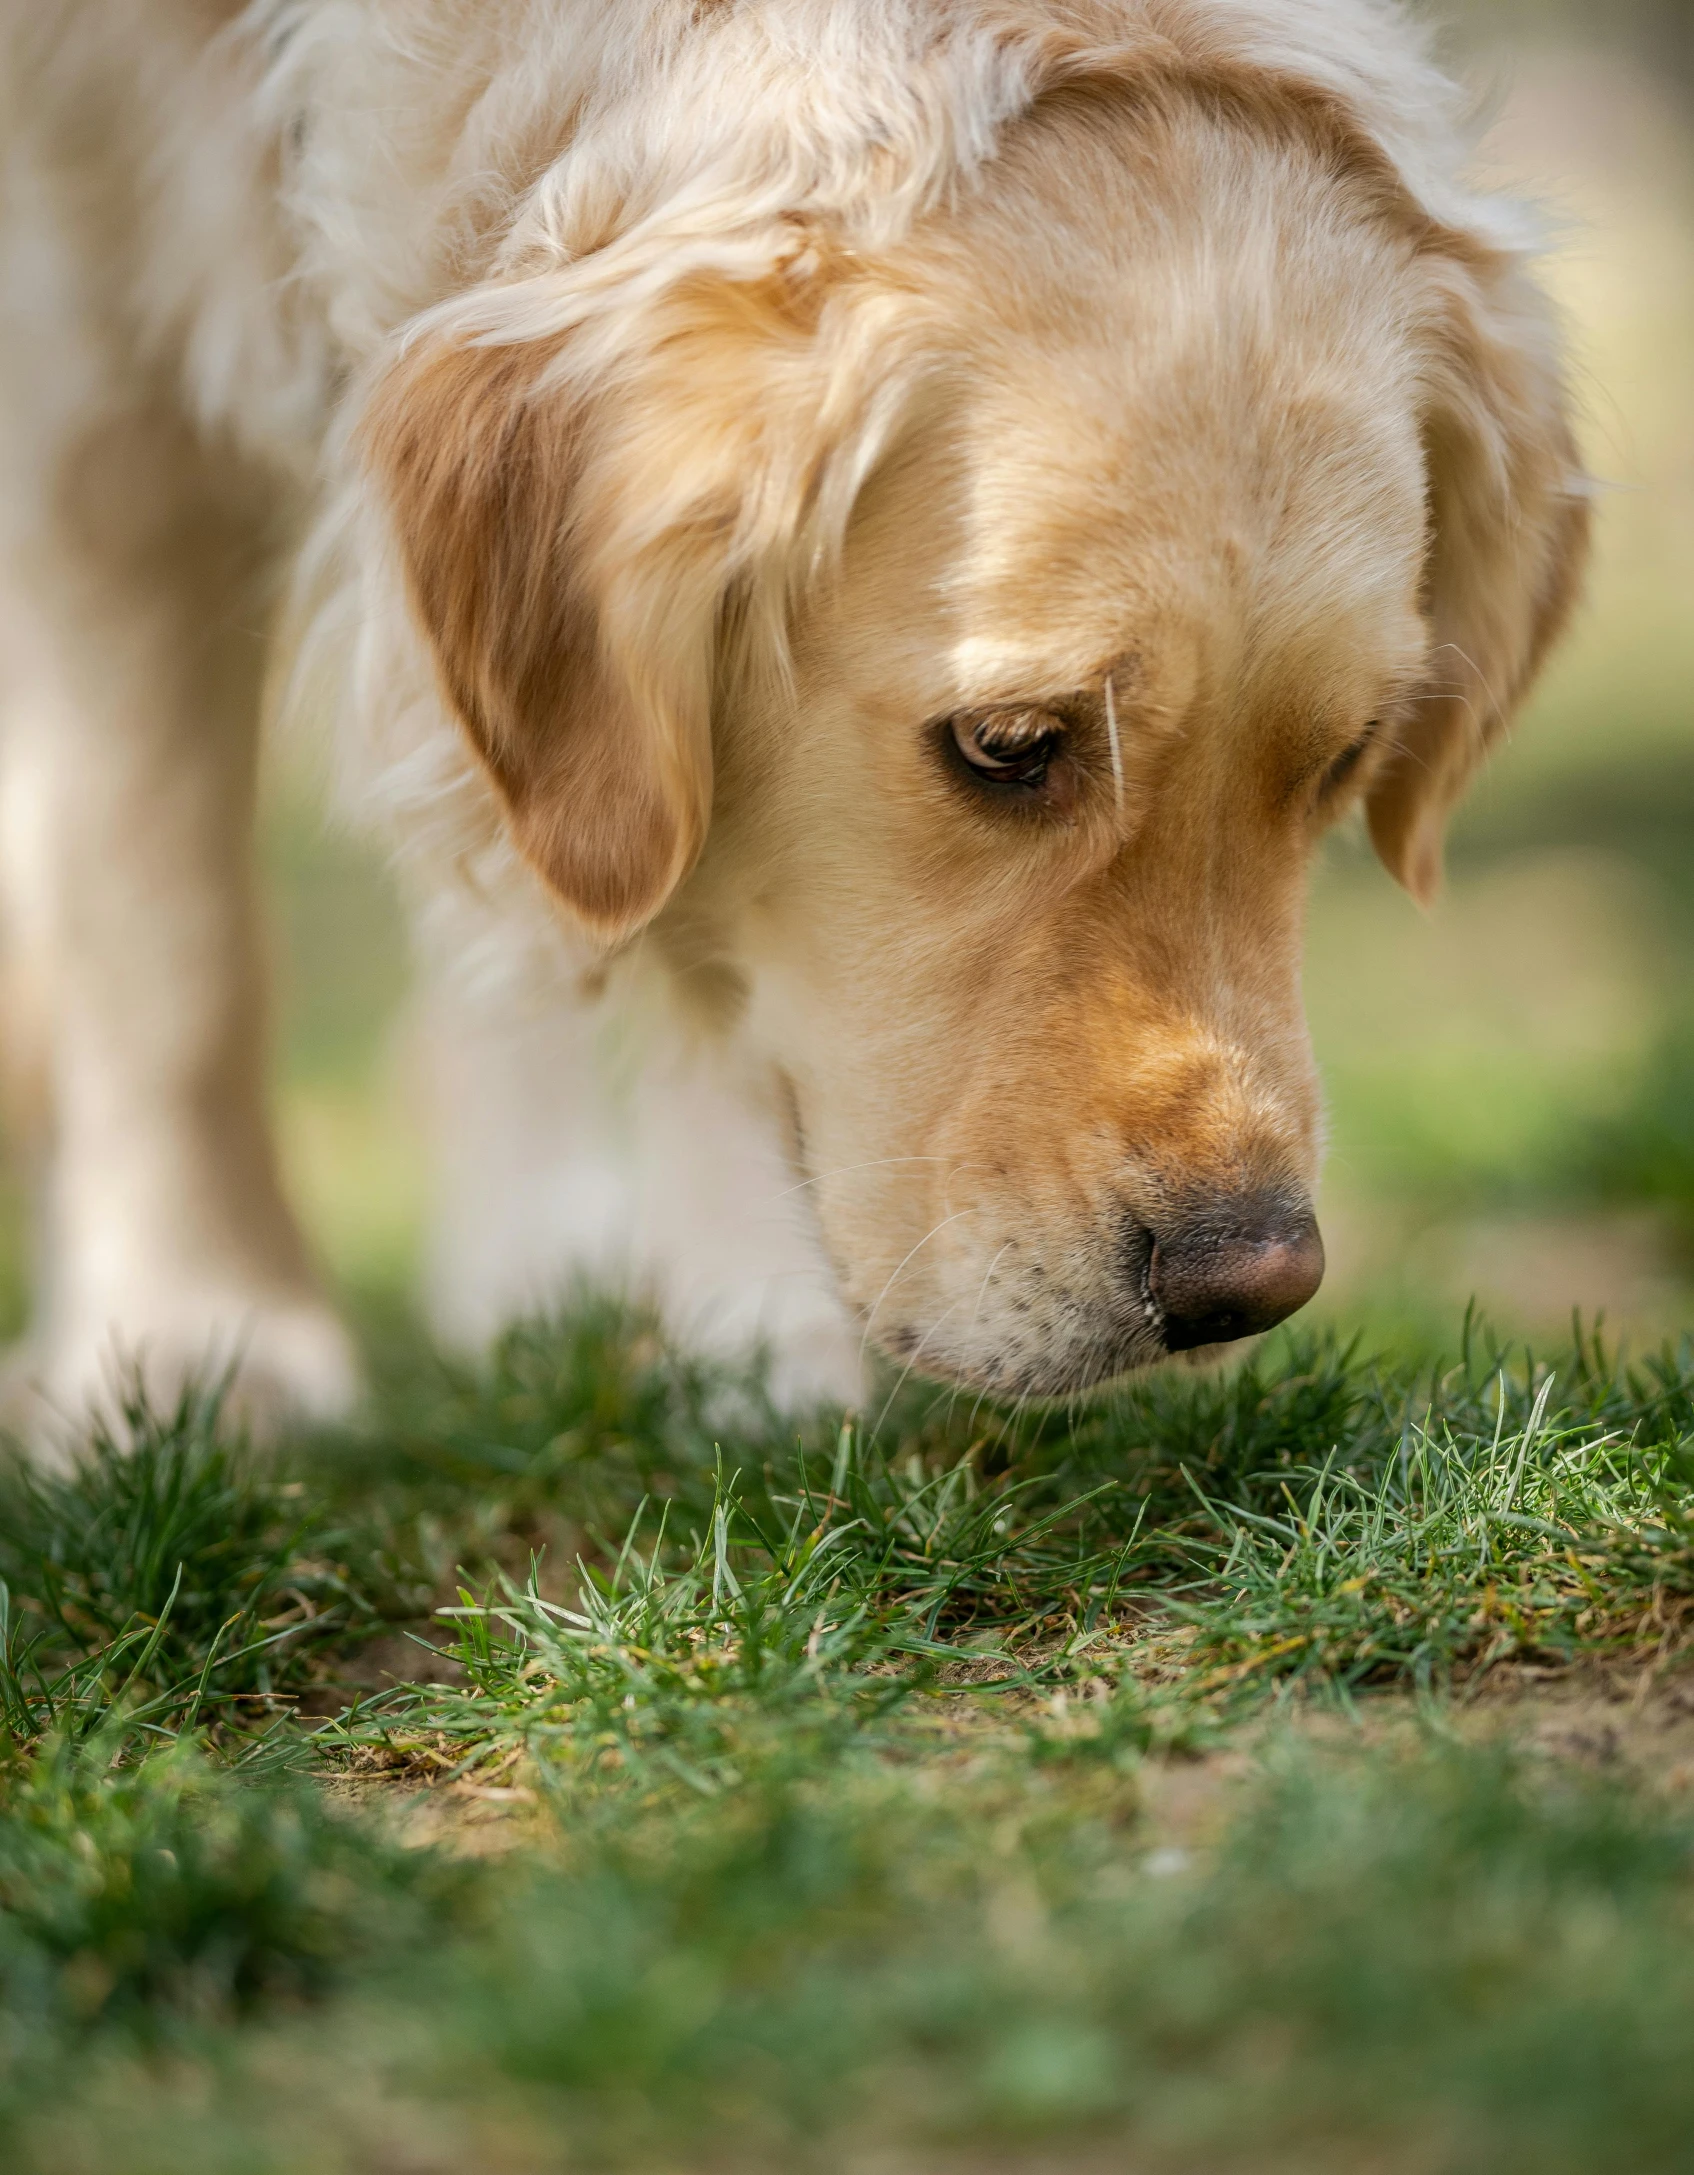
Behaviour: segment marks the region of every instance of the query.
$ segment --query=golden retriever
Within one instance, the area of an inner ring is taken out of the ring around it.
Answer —
[[[354,1393],[353,1359],[284,1204],[266,1124],[257,923],[248,851],[266,628],[286,574],[279,672],[293,712],[333,719],[348,796],[389,825],[416,916],[442,1162],[431,1296],[444,1330],[471,1339],[577,1272],[651,1287],[685,1337],[770,1348],[784,1394],[853,1394],[869,1343],[922,1371],[1015,1396],[1061,1394],[1282,1320],[1317,1287],[1320,1105],[1299,994],[1303,887],[1318,838],[1358,805],[1387,867],[1422,898],[1438,883],[1443,821],[1572,607],[1588,526],[1558,341],[1512,208],[1467,189],[1454,93],[1390,0],[103,0],[0,0],[0,636],[12,1040],[50,1090],[35,1378],[63,1405],[95,1395],[114,1339],[165,1378],[237,1347],[254,1406],[333,1411]]]

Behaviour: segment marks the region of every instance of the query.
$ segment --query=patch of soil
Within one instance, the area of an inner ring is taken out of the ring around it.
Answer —
[[[1694,1796],[1694,1669],[1686,1661],[1674,1673],[1615,1671],[1598,1665],[1555,1673],[1501,1669],[1466,1698],[1444,1701],[1436,1708],[1395,1692],[1363,1700],[1349,1715],[1330,1710],[1286,1711],[1240,1729],[1218,1752],[1149,1759],[1140,1770],[1142,1803],[1154,1856],[1171,1853],[1170,1871],[1182,1869],[1176,1860],[1209,1847],[1226,1827],[1234,1797],[1254,1769],[1256,1757],[1276,1733],[1292,1731],[1318,1744],[1389,1743],[1427,1728],[1433,1715],[1441,1728],[1471,1742],[1506,1740],[1528,1748],[1556,1765],[1625,1772],[1657,1790]]]
[[[307,1688],[296,1700],[296,1712],[304,1718],[321,1720],[338,1717],[359,1701],[401,1685],[438,1685],[463,1683],[464,1669],[436,1645],[434,1637],[443,1636],[441,1625],[426,1620],[413,1627],[414,1636],[401,1629],[336,1652],[334,1675]]]

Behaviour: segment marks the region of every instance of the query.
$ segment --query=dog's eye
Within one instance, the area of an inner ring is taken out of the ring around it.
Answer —
[[[1033,709],[960,713],[948,722],[954,750],[975,777],[996,785],[1037,788],[1045,783],[1048,769],[1063,732],[1050,713]]]

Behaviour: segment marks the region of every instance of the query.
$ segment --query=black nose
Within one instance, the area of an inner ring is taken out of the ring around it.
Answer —
[[[1151,1293],[1163,1316],[1164,1344],[1175,1353],[1259,1334],[1287,1318],[1310,1300],[1321,1284],[1325,1263],[1322,1241],[1312,1211],[1281,1199],[1252,1196],[1214,1204],[1157,1236],[1150,1262]]]

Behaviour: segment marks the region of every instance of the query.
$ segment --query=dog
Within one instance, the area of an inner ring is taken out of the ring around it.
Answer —
[[[325,725],[345,801],[387,828],[413,912],[441,1162],[429,1298],[443,1334],[469,1343],[582,1274],[655,1293],[677,1335],[714,1350],[765,1349],[784,1398],[855,1398],[866,1354],[1004,1397],[1056,1397],[1269,1328],[1316,1291],[1321,1105],[1299,992],[1303,887],[1319,838],[1359,808],[1386,868],[1422,900],[1438,885],[1443,822],[1533,679],[1578,596],[1589,518],[1561,344],[1517,209],[1467,187],[1459,99],[1391,0],[125,0],[0,0],[0,677],[10,1057],[42,1134],[39,1305],[25,1371],[61,1410],[98,1397],[115,1347],[167,1385],[226,1351],[258,1416],[340,1413],[357,1394],[355,1358],[285,1203],[265,1117],[264,1009],[250,837],[261,709]]]

